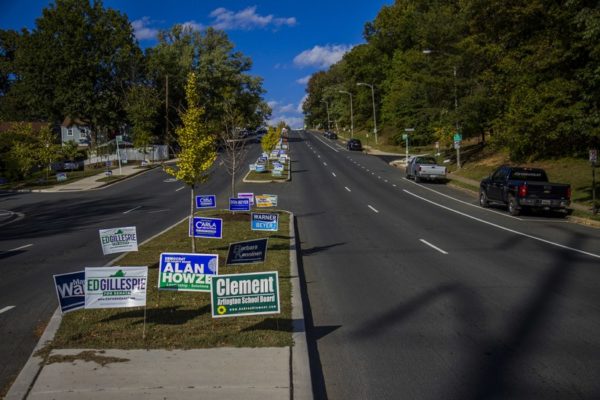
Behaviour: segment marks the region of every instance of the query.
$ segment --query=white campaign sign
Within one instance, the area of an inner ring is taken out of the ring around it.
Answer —
[[[121,227],[123,228],[105,229],[99,231],[100,239],[104,255],[122,252],[138,251],[137,240],[136,227]]]
[[[111,267],[85,268],[85,309],[110,308],[122,308],[144,306],[146,305],[146,295],[148,279],[148,270],[147,266],[137,266],[133,267]]]

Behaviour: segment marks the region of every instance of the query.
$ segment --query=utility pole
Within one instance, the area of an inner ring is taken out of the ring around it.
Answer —
[[[348,94],[350,98],[350,110],[351,128],[351,138],[353,138],[353,131],[354,127],[353,122],[353,108],[352,93],[351,93],[347,91],[339,90],[338,93]]]
[[[167,73],[166,78],[165,99],[165,117],[166,123],[165,127],[166,129],[165,133],[165,137],[167,144],[167,150],[170,146],[169,135],[169,115],[168,117],[169,109],[169,76]],[[168,149],[167,152],[168,154]],[[167,158],[168,160],[168,155]]]
[[[365,86],[370,87],[372,94],[373,117],[374,127],[375,143],[377,146],[378,142],[377,129],[376,112],[375,103],[374,89],[374,85],[372,84],[365,83],[361,82],[357,82],[357,86]]]

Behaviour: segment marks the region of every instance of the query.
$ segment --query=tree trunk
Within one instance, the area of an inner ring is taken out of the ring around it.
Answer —
[[[195,200],[195,185],[191,184],[191,195],[190,212],[190,216],[189,224],[190,228],[192,223],[193,225],[193,223]],[[193,231],[192,229],[191,242],[192,253],[195,253],[195,234],[194,236]]]

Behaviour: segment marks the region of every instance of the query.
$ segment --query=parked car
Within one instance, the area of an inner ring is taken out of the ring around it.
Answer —
[[[546,173],[543,169],[503,166],[495,170],[489,177],[482,180],[480,184],[479,199],[481,207],[488,207],[490,203],[497,203],[507,205],[509,213],[514,216],[519,215],[524,209],[539,209],[547,211],[558,211],[566,213],[570,204],[571,188],[569,184],[549,183]]]
[[[446,167],[438,165],[434,157],[428,156],[415,156],[407,164],[405,172],[407,179],[415,178],[415,182],[419,182],[422,180],[446,180]]]
[[[336,133],[334,132],[329,132],[329,134],[328,138],[332,140],[337,140],[338,137]]]
[[[358,139],[350,139],[347,143],[346,147],[347,147],[348,150],[351,150],[362,151],[362,144],[360,140]]]

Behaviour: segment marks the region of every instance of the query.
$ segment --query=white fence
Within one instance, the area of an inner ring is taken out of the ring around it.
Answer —
[[[147,147],[145,152],[140,148],[136,149],[132,148],[119,149],[121,160],[134,161],[140,161],[145,160],[151,162],[168,160],[168,145],[155,145]],[[95,156],[91,156],[84,162],[87,164],[92,164],[119,160],[116,151],[114,154]]]

